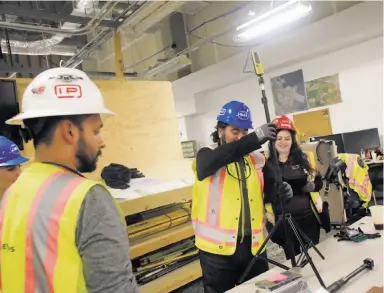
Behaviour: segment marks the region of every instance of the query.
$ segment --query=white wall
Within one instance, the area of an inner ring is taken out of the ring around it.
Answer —
[[[264,44],[255,49],[260,53],[266,73],[265,78],[266,87],[271,117],[275,117],[269,78],[298,69],[302,69],[305,81],[338,73],[343,103],[330,106],[332,128],[334,133],[350,131],[373,127],[378,127],[381,134],[383,133],[383,70],[382,66],[383,58],[383,7],[381,2],[364,2],[349,9],[290,34],[272,43]],[[184,116],[188,139],[195,139],[203,145],[210,142],[209,135],[213,129],[217,113],[225,102],[234,99],[242,100],[251,107],[254,125],[265,123],[265,116],[263,106],[261,102],[261,93],[256,77],[252,74],[247,75],[242,73],[246,58],[245,54],[241,54],[204,69],[174,82],[173,86],[177,112],[179,116]]]

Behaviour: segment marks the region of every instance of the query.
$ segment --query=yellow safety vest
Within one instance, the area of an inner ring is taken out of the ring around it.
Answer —
[[[238,179],[232,177],[230,174],[237,175],[237,163],[232,163],[218,170],[215,174],[200,181],[197,178],[196,167],[196,158],[191,165],[195,175],[195,181],[193,190],[192,211],[192,219],[196,242],[196,246],[200,249],[207,252],[220,255],[230,255],[234,254],[237,244],[240,212],[244,205],[241,188],[241,184]],[[252,234],[252,254],[256,254],[268,233],[265,224],[263,195],[264,185],[264,180],[262,170],[265,163],[265,157],[260,153],[256,151],[243,158],[247,161],[248,169],[247,167],[246,175]],[[218,145],[213,145],[209,148],[214,149]],[[243,214],[243,233],[244,231],[244,211]]]
[[[362,168],[357,161],[361,159],[360,155],[354,154],[342,153],[337,155],[347,166],[346,172],[346,176],[349,180],[349,187],[355,191],[359,195],[360,200],[364,202],[363,207],[366,208],[371,200],[372,192],[372,185],[370,180],[368,172],[369,168],[365,162]]]
[[[317,213],[322,213],[323,205],[323,201],[319,193],[320,192],[310,192],[311,200],[312,198],[311,206],[314,213],[318,220],[320,221],[319,217],[318,217]],[[267,219],[270,223],[274,225],[275,223],[275,217],[271,203],[265,205]],[[308,151],[304,151],[305,155],[306,154],[310,164],[310,166],[316,173],[316,164],[315,157],[313,153],[313,152]],[[309,178],[314,181],[314,175],[313,178]]]
[[[0,260],[0,293],[31,293],[40,292],[63,293],[75,292],[80,293],[87,292],[84,278],[82,261],[75,244],[75,235],[79,211],[86,194],[91,188],[99,183],[83,178],[54,165],[39,163],[32,163],[21,175],[14,185],[7,190],[1,204],[0,213],[0,241],[1,245]]]

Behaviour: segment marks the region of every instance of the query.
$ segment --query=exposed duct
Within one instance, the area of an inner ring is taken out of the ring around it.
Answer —
[[[58,45],[68,36],[57,34],[49,38],[36,41],[22,41],[10,40],[10,43],[12,54],[25,55],[50,55],[73,56],[77,49],[75,46]],[[99,0],[88,1],[90,0],[77,0],[73,11],[70,15],[86,17],[93,16],[92,20],[90,20],[90,23],[94,23],[100,16],[98,15],[99,9],[98,10]],[[80,27],[81,24],[66,22],[59,28],[65,31],[69,31]],[[6,40],[1,40],[1,48],[4,53],[8,53],[8,50]],[[108,7],[108,3],[102,8]]]
[[[119,27],[119,31],[120,31],[124,40],[122,51],[133,45],[144,37],[147,31],[152,27],[179,9],[186,4],[186,1],[151,1],[144,4],[139,10],[134,13]],[[115,54],[111,54],[98,62],[101,63],[110,58]]]
[[[132,17],[122,26],[124,37],[129,41],[125,43],[125,46],[130,46],[133,42],[141,37],[152,27],[182,7],[187,2],[183,1],[154,1],[156,2],[151,2],[149,6],[144,10],[139,13],[136,17]]]

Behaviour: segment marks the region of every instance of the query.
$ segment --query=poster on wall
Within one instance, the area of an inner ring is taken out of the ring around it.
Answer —
[[[303,74],[303,70],[298,70],[271,79],[272,91],[274,100],[275,112],[277,116],[307,110],[308,106],[306,97],[304,81]]]
[[[307,97],[309,108],[313,108],[341,103],[342,102],[339,83],[339,79],[338,74],[330,76],[324,77],[310,81],[305,83]]]
[[[306,140],[310,137],[314,136],[318,136],[331,135],[332,133],[332,129],[329,109],[327,108],[325,109],[317,110],[293,115],[293,119],[295,126],[298,130],[304,137],[304,140]]]

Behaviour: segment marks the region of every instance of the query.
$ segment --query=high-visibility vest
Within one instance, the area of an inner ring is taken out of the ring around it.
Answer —
[[[83,201],[88,191],[98,183],[79,176],[54,165],[39,163],[32,163],[21,175],[17,181],[7,190],[1,203],[0,214],[0,241],[1,245],[0,260],[0,293],[33,293],[37,292],[66,293],[72,292],[83,293],[87,291],[83,273],[82,261],[75,243],[76,228],[79,212]]]
[[[238,239],[239,219],[241,210],[243,206],[242,218],[243,232],[245,223],[244,216],[244,205],[241,185],[238,179],[232,177],[230,174],[238,178],[237,172],[238,164],[232,163],[219,169],[215,174],[200,181],[197,178],[196,167],[196,158],[193,162],[192,167],[196,177],[193,190],[192,209],[192,219],[195,236],[195,243],[198,248],[209,253],[221,255],[231,255],[235,252]],[[246,160],[246,175],[245,173],[248,195],[252,235],[252,254],[255,255],[259,249],[268,233],[265,224],[265,215],[263,198],[264,182],[262,170],[265,163],[265,157],[260,153],[256,151],[243,158]],[[214,149],[218,145],[213,145],[209,148]]]
[[[358,195],[360,199],[364,204],[362,205],[365,209],[369,203],[371,199],[372,193],[372,185],[370,180],[368,171],[369,167],[362,161],[360,156],[356,154],[341,153],[337,155],[347,166],[346,172],[346,176],[349,180],[349,187],[355,191]]]
[[[323,201],[319,193],[320,192],[310,192],[311,200],[311,207],[317,219],[320,221],[319,217],[318,217],[317,213],[321,213],[323,209]],[[273,210],[272,204],[266,204],[265,209],[266,207],[266,213],[267,219],[270,223],[274,225],[275,223],[275,216]],[[315,157],[313,153],[313,152],[308,151],[304,151],[309,161],[310,165],[310,166],[314,171],[315,174],[316,172],[316,164]],[[314,180],[314,176],[311,175],[313,174],[307,174],[310,176],[309,180]]]

